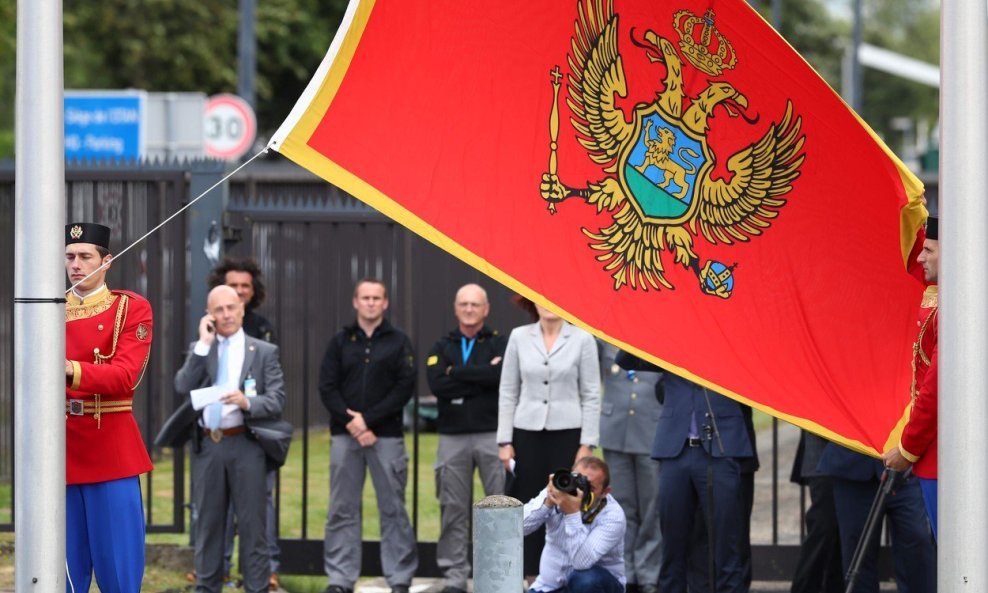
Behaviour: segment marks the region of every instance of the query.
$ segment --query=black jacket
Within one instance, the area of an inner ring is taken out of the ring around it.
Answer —
[[[273,326],[269,320],[252,310],[248,310],[245,314],[243,322],[243,331],[249,336],[271,343],[275,343],[274,330]]]
[[[402,437],[402,415],[404,406],[412,397],[416,379],[416,368],[412,346],[408,336],[385,320],[375,330],[370,339],[356,323],[344,328],[331,339],[320,368],[319,392],[323,403],[330,413],[330,428],[333,435],[347,434],[346,425],[353,418],[346,412],[347,408],[362,413],[367,426],[378,437]]]
[[[442,434],[458,434],[496,431],[498,419],[498,400],[502,361],[491,364],[492,359],[503,357],[508,339],[485,325],[476,336],[476,340],[465,365],[462,358],[462,334],[457,328],[436,342],[430,351],[426,361],[427,378],[431,390],[438,400],[437,430]]]

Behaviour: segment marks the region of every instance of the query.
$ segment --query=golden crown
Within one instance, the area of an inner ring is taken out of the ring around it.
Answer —
[[[680,37],[680,42],[679,46],[686,59],[698,69],[712,76],[718,76],[726,69],[733,69],[737,61],[737,56],[731,44],[714,26],[714,13],[712,9],[708,9],[702,18],[686,10],[678,11],[674,16],[673,24]]]

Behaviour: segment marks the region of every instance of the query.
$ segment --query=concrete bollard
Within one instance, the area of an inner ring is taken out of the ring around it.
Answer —
[[[523,577],[523,504],[515,498],[499,495],[487,497],[474,505],[473,530],[473,565],[474,593],[516,593],[522,591]]]

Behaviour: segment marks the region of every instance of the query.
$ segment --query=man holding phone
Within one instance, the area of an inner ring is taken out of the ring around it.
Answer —
[[[184,364],[175,377],[175,390],[184,393],[211,386],[221,388],[221,397],[201,410],[196,428],[192,459],[193,499],[199,514],[195,526],[195,565],[197,577],[196,591],[218,593],[222,587],[224,535],[227,510],[232,501],[240,528],[241,544],[240,568],[244,578],[244,589],[249,593],[260,593],[268,590],[270,569],[265,530],[266,507],[265,502],[267,463],[264,451],[255,439],[248,437],[245,422],[253,419],[280,417],[285,402],[284,385],[277,346],[245,335],[243,328],[244,308],[234,289],[224,285],[211,290],[207,299],[207,313],[200,319],[198,341],[194,343]]]

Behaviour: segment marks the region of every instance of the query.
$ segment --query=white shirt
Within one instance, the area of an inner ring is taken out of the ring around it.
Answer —
[[[238,389],[245,356],[245,335],[241,327],[235,334],[227,337],[217,336],[217,359],[221,359],[221,348],[227,348],[227,372],[228,384],[230,391]],[[244,424],[242,410],[236,404],[224,404],[220,424],[221,429],[231,428]],[[200,340],[196,344],[193,351],[196,356],[208,356],[211,346]],[[219,374],[219,369],[217,369],[217,377]]]
[[[540,559],[539,574],[529,590],[542,591],[553,591],[565,587],[568,578],[574,570],[586,570],[594,566],[600,566],[613,575],[622,585],[626,584],[624,557],[624,540],[626,528],[626,518],[620,505],[609,493],[606,497],[607,503],[590,524],[583,524],[581,512],[564,515],[557,507],[546,507],[544,503],[548,490],[544,489],[524,506],[523,531],[527,535],[537,529],[544,523],[546,527],[545,545]]]

